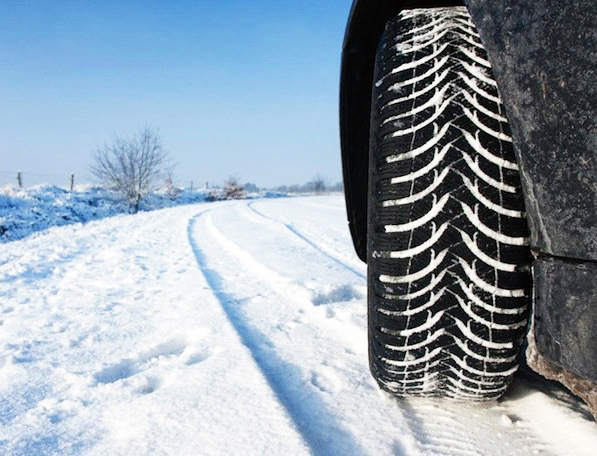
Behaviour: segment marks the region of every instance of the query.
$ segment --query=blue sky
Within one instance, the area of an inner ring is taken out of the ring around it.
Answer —
[[[351,0],[325,0],[277,1],[263,0],[127,1],[53,1],[1,0],[0,11],[0,183],[14,182],[16,171],[22,169],[26,185],[43,181],[64,184],[72,172],[82,181],[91,181],[89,169],[93,149],[118,135],[129,136],[145,125],[158,129],[165,146],[176,164],[175,176],[181,184],[224,181],[230,174],[265,187],[306,182],[319,173],[333,183],[341,179],[338,127],[338,85],[341,45]]]

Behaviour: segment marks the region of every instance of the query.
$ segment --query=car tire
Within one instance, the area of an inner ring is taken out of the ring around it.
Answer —
[[[485,51],[465,7],[405,10],[387,24],[378,46],[372,99],[368,217],[368,324],[370,369],[381,388],[398,396],[433,396],[467,400],[491,400],[503,395],[517,369],[519,352],[527,327],[531,286],[528,234],[518,170],[506,117]]]

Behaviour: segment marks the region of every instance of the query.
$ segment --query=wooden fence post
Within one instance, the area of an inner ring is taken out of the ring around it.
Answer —
[[[74,186],[74,178],[75,178],[74,174],[71,174],[70,179],[70,191],[73,192]]]
[[[22,175],[21,171],[18,171],[17,174],[17,179],[18,187],[21,188],[22,188]]]

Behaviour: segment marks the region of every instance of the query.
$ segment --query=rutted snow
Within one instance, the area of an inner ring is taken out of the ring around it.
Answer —
[[[597,427],[582,404],[559,389],[528,376],[520,376],[502,402],[474,405],[424,400],[394,400],[378,390],[367,368],[365,266],[353,255],[341,196],[196,204],[54,228],[32,237],[0,245],[0,455],[65,454],[204,454],[376,454],[462,454],[505,455],[550,454],[563,455],[592,454],[597,446]]]

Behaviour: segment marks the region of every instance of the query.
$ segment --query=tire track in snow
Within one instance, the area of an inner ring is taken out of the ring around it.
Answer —
[[[350,433],[343,429],[336,419],[327,409],[326,405],[313,394],[301,389],[297,381],[301,377],[300,369],[278,356],[267,344],[267,338],[260,330],[249,323],[243,313],[240,302],[231,294],[226,291],[225,280],[215,268],[211,267],[204,251],[195,240],[194,234],[197,223],[201,217],[210,217],[210,211],[205,211],[191,218],[187,230],[187,235],[198,265],[225,312],[230,322],[251,354],[277,398],[284,407],[301,435],[314,454],[330,455],[363,454],[363,451]],[[326,427],[320,426],[323,421]]]
[[[258,216],[258,227],[253,223],[242,228],[244,232],[264,233],[269,231],[268,236],[273,236],[271,227],[283,228],[274,230],[282,233],[282,238],[273,238],[273,245],[277,245],[279,249],[270,249],[269,245],[263,246],[262,252],[280,250],[274,258],[270,257],[257,260],[255,256],[255,249],[250,246],[241,247],[247,239],[240,242],[231,240],[212,220],[210,215],[205,224],[208,231],[219,245],[233,257],[237,268],[242,267],[251,273],[251,281],[258,283],[277,295],[282,302],[286,302],[291,308],[312,310],[316,306],[333,302],[335,296],[339,296],[341,300],[352,300],[351,295],[355,294],[351,284],[336,287],[331,290],[321,290],[321,282],[330,282],[326,280],[317,280],[318,284],[314,286],[311,279],[305,283],[296,278],[304,270],[310,270],[315,276],[320,277],[331,272],[328,268],[322,267],[324,262],[312,259],[314,254],[328,260],[329,256],[318,249],[306,251],[301,247],[301,254],[306,256],[298,261],[293,258],[291,262],[283,260],[280,255],[288,256],[289,252],[283,246],[294,243],[296,248],[303,243],[302,238],[297,238],[294,233],[285,229],[284,225],[272,222],[266,218]],[[338,334],[343,344],[350,346],[352,342],[350,334]],[[340,263],[332,259],[332,266],[340,265],[340,272],[348,271],[349,275],[353,275],[353,271],[347,269]],[[313,268],[297,268],[298,264],[308,264],[313,261]],[[239,204],[229,210],[245,210],[247,205]],[[241,214],[244,220],[251,220],[246,214]],[[256,239],[252,239],[253,245],[260,242]],[[366,335],[363,331],[363,343]],[[277,264],[267,265],[273,261]],[[270,226],[267,230],[261,227]],[[291,268],[290,274],[287,268]],[[235,221],[240,220],[235,217]]]
[[[355,274],[356,275],[361,278],[366,279],[366,275],[351,266],[342,260],[331,254],[323,247],[314,242],[299,231],[292,225],[268,216],[254,208],[254,203],[252,202],[247,204],[247,207],[256,214],[264,218],[265,219],[283,226],[293,234],[339,265]]]

